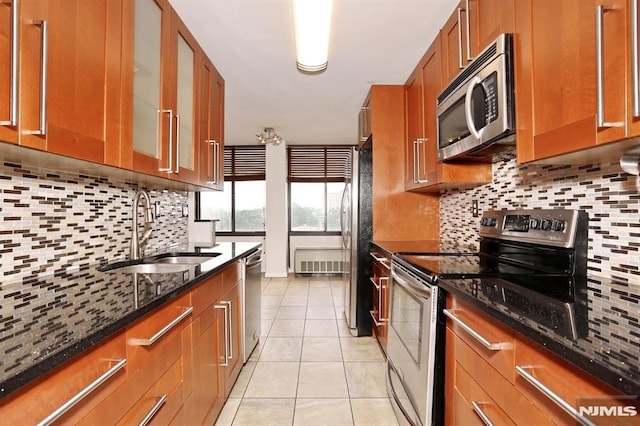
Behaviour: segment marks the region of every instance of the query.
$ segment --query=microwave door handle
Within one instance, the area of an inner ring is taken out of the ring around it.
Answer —
[[[482,80],[476,75],[469,83],[466,93],[465,100],[465,117],[467,125],[471,133],[477,141],[482,139],[483,128],[479,131],[477,130],[473,121],[472,113],[471,108],[471,101],[474,88],[479,85],[482,84]]]

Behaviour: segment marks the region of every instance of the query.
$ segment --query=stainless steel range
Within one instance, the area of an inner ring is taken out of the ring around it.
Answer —
[[[480,221],[480,250],[476,252],[440,253],[398,253],[393,256],[391,271],[387,382],[390,395],[396,403],[397,413],[414,425],[440,424],[444,423],[442,391],[444,376],[444,297],[438,283],[442,281],[463,281],[482,297],[508,307],[505,311],[543,325],[568,338],[575,339],[586,333],[587,324],[579,319],[587,316],[577,314],[586,310],[586,266],[588,219],[586,212],[575,210],[539,210],[486,211]]]

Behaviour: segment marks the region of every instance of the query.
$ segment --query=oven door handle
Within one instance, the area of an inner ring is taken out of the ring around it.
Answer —
[[[392,268],[391,273],[392,280],[411,293],[418,297],[429,298],[433,295],[431,289],[427,286],[418,285],[410,280],[407,280],[399,276],[397,272]]]
[[[478,131],[475,126],[473,119],[471,108],[471,102],[473,91],[475,87],[482,84],[482,80],[477,75],[471,79],[467,88],[464,105],[465,111],[465,116],[466,122],[470,132],[476,140],[482,140],[484,128]]]

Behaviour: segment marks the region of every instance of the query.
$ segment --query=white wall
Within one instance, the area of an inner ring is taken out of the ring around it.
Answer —
[[[286,143],[275,146],[267,143],[266,150],[266,213],[265,236],[267,251],[265,277],[286,277],[288,273],[287,254],[288,221],[287,180],[287,170]]]

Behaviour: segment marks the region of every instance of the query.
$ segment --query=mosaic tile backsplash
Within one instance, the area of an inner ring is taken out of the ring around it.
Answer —
[[[120,182],[105,178],[49,170],[22,164],[5,163],[0,163],[0,194],[2,198],[0,205],[0,285],[22,277],[57,273],[73,268],[126,259],[129,254],[129,243],[132,232],[132,203],[135,192],[140,189],[148,189],[152,203],[160,201],[160,214],[153,226],[154,230],[144,249],[149,252],[163,249],[172,244],[183,244],[187,242],[187,218],[182,218],[182,206],[187,203],[186,193],[138,187],[135,183]]]
[[[557,208],[582,209],[588,212],[590,220],[588,266],[589,273],[619,280],[640,286],[640,182],[637,177],[623,172],[617,162],[603,165],[564,166],[552,165],[530,165],[518,166],[516,159],[499,162],[493,164],[493,183],[465,190],[447,190],[441,194],[440,207],[440,230],[441,240],[446,243],[461,243],[478,246],[479,218],[473,218],[471,211],[472,200],[478,200],[480,211],[492,209],[514,209]]]

